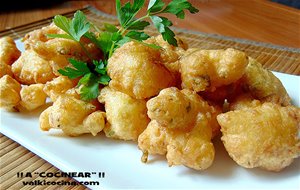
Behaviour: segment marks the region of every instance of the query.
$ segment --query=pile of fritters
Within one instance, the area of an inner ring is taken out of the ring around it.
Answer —
[[[108,86],[101,89],[98,99],[88,102],[81,100],[79,94],[80,86],[75,86],[78,80],[72,80],[59,74],[57,70],[69,66],[68,59],[72,58],[87,62],[91,61],[85,54],[80,45],[69,39],[49,39],[45,34],[60,34],[64,32],[52,24],[46,27],[28,33],[23,40],[25,47],[25,51],[20,53],[11,37],[0,38],[0,65],[1,69],[0,90],[0,105],[8,110],[31,111],[45,104],[47,97],[54,103],[40,114],[40,128],[45,131],[52,129],[61,129],[66,135],[73,136],[90,133],[94,136],[103,131],[107,137],[112,138],[137,141],[139,149],[143,152],[142,160],[147,163],[148,155],[156,154],[165,155],[170,166],[175,165],[183,165],[198,170],[203,170],[211,166],[214,160],[215,150],[211,139],[220,137],[230,157],[238,164],[247,168],[259,167],[273,171],[279,171],[287,166],[300,155],[299,125],[300,121],[300,108],[291,105],[291,100],[281,82],[269,71],[263,68],[261,64],[243,52],[230,48],[223,50],[206,50],[189,47],[177,37],[179,46],[175,47],[164,41],[161,36],[152,37],[144,42],[157,45],[161,49],[155,49],[135,41],[129,42],[117,49],[108,61],[108,74],[111,80]],[[83,38],[82,42],[95,60],[101,58],[102,54],[89,40]]]

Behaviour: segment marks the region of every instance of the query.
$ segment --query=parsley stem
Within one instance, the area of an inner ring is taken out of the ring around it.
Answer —
[[[131,22],[130,21],[128,25],[126,25],[126,26],[122,32],[121,31],[121,35],[122,35],[126,32],[129,27],[136,23],[149,17],[149,13],[146,14],[146,15],[135,20]]]
[[[93,57],[91,55],[80,41],[79,42],[79,43],[85,53],[89,58],[89,59],[93,60]]]
[[[115,44],[115,41],[113,41],[109,52],[108,58],[110,58],[112,55]]]

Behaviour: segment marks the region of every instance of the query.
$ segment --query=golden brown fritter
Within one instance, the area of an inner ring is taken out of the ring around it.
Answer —
[[[47,96],[43,90],[44,86],[43,84],[34,84],[27,86],[23,86],[20,92],[21,100],[20,105],[27,110],[31,111],[45,104]]]
[[[53,23],[50,24],[50,25],[43,27],[40,29],[34,30],[26,34],[24,38],[21,40],[25,43],[24,44],[26,50],[30,49],[34,46],[39,42],[45,42],[52,39],[47,36],[47,34],[64,34],[65,32],[59,28]]]
[[[176,38],[178,45],[177,47],[171,45],[162,38],[162,35],[158,35],[150,38],[145,41],[145,43],[154,44],[161,47],[160,49],[159,49],[162,60],[162,64],[170,71],[174,74],[181,74],[179,73],[180,69],[180,62],[177,60],[179,60],[181,56],[183,56],[188,47],[189,46],[180,39],[181,38],[176,37]]]
[[[245,87],[254,97],[262,101],[272,102],[280,104],[281,104],[285,106],[292,104],[290,102],[291,100],[280,80],[270,71],[267,70],[263,68],[261,64],[254,59],[253,58],[249,58],[249,63],[247,67],[246,68],[245,74],[242,79]]]
[[[252,95],[248,93],[245,93],[238,96],[231,102],[229,107],[231,111],[236,110],[247,109],[256,107],[261,105],[262,104],[261,101],[254,99]]]
[[[167,160],[170,166],[175,165],[184,165],[190,168],[198,170],[203,170],[209,167],[213,163],[215,153],[213,144],[211,142],[211,129],[208,125],[208,121],[205,115],[199,115],[197,122],[193,129],[190,131],[186,131],[174,130],[161,126],[156,120],[152,120],[147,127],[147,129],[139,136],[138,141],[138,145],[145,155],[150,154],[159,154],[166,155]]]
[[[79,43],[72,40],[60,38],[55,38],[49,40],[45,42],[41,42],[39,41],[30,48],[34,50],[39,54],[39,55],[46,59],[50,61],[52,60],[57,62],[57,60],[59,64],[63,59],[64,58],[66,60],[70,58],[83,61],[86,62],[90,61],[90,56],[95,60],[99,59],[102,55],[100,51],[96,46],[96,45],[87,40],[82,39],[81,42],[86,49],[89,53],[89,55],[88,56]]]
[[[72,80],[65,76],[61,76],[59,77],[52,79],[54,80],[49,81],[45,84],[43,89],[44,91],[50,99],[54,102],[58,97],[59,96],[65,94],[68,90],[73,88],[75,85]]]
[[[161,126],[156,120],[152,120],[148,125],[146,129],[139,135],[138,140],[138,145],[141,150],[146,154],[158,154],[163,155],[167,153],[167,144],[168,146],[167,137],[168,132],[167,128]]]
[[[64,34],[66,33],[57,27],[52,23],[50,25],[37,30],[35,30],[25,35],[24,39],[23,39],[25,46],[26,51],[32,50],[36,52],[42,59],[48,60],[53,72],[57,76],[61,76],[57,71],[67,66],[72,66],[69,63],[68,59],[72,58],[80,61],[89,62],[93,59],[97,60],[101,58],[102,54],[100,50],[96,47],[96,45],[86,38],[82,37],[80,41],[82,46],[77,42],[69,39],[59,38],[53,38],[47,37],[47,34]],[[84,47],[88,53],[86,53],[82,47]]]
[[[246,67],[248,63],[247,56],[243,52],[230,48],[224,50],[209,50],[191,49],[187,52],[185,56],[180,59],[181,65],[181,71],[182,87],[193,90],[197,92],[204,91],[214,91],[218,87],[231,84],[241,78],[244,73]]]
[[[25,84],[45,83],[51,80],[56,77],[53,73],[53,71],[48,61],[39,56],[35,51],[31,50],[23,51],[20,57],[12,66],[12,73],[13,71],[15,77],[20,83]]]
[[[208,117],[207,118],[212,125],[210,127],[214,128],[214,131],[218,131],[219,127],[216,120],[216,115],[221,112],[221,108],[215,108],[211,106],[196,93],[193,91],[185,89],[181,90],[181,91],[174,87],[163,89],[159,94],[159,95],[151,99],[147,102],[148,114],[151,120],[156,120],[161,126],[173,129],[189,130],[189,129],[193,128],[197,121],[198,115],[199,113],[204,114]]]
[[[138,100],[133,98],[128,95],[121,92],[116,91],[107,87],[106,87],[101,90],[100,95],[98,98],[99,102],[104,103],[107,117],[107,123],[104,131],[107,137],[115,138],[119,139],[128,140],[137,140],[138,136],[144,131],[150,121],[147,115],[146,100]]]
[[[187,96],[175,87],[164,89],[160,91],[159,95],[151,99],[147,102],[148,114],[151,120],[156,120],[159,124],[168,128],[177,129],[187,129],[192,128],[195,124],[197,117],[198,112],[199,114],[198,104],[193,101]],[[201,99],[198,98],[200,103]]]
[[[108,61],[108,74],[111,78],[109,85],[111,88],[120,91],[129,95],[137,99],[143,99],[151,97],[157,95],[159,91],[163,89],[175,85],[175,80],[173,76],[161,63],[160,51],[156,49],[149,47],[137,42],[129,42],[124,45],[115,51],[111,58]]]
[[[4,75],[8,75],[13,77],[13,74],[11,70],[11,66],[7,64],[2,61],[0,61],[0,78],[4,76]]]
[[[212,128],[215,128],[218,124],[216,120],[216,115],[220,112],[203,100],[196,92],[185,89],[181,91],[174,87],[170,87],[161,91],[158,96],[151,99],[147,102],[148,114],[151,119],[151,121],[144,132],[139,137],[138,142],[139,148],[143,151],[144,155],[151,154],[166,154],[169,165],[179,165],[181,164],[194,169],[201,170],[208,168],[212,164],[214,157],[214,148],[211,142],[212,134]]]
[[[70,96],[64,95],[66,96],[59,96],[52,106],[43,111],[40,117],[40,128],[45,131],[49,131],[52,128],[57,129],[61,129],[66,135],[71,136],[77,136],[88,133],[95,135],[99,132],[104,128],[104,124],[105,114],[102,112],[93,113],[97,109],[94,105],[75,98]]]
[[[12,63],[18,59],[21,54],[22,53],[18,50],[14,41],[12,38],[7,36],[8,37],[4,37],[0,38],[0,63],[3,64],[11,65]]]
[[[221,138],[227,151],[234,161],[235,161],[240,165],[247,168],[251,168],[258,167],[273,171],[279,171],[292,163],[293,159],[300,155],[300,142],[299,137],[300,109],[294,106],[282,107],[280,105],[272,103],[263,103],[262,105],[258,105],[251,108],[242,108],[241,110],[237,110],[218,115],[217,119],[220,125],[223,136]]]
[[[0,107],[6,108],[6,109],[10,110],[14,107],[18,105],[20,101],[21,100],[20,95],[21,86],[15,79],[8,75],[4,75],[0,80]]]
[[[167,155],[166,155],[169,165],[184,165],[191,168],[198,170],[202,170],[206,169],[212,165],[214,158],[215,152],[213,144],[211,141],[211,128],[209,127],[209,123],[204,114],[200,117],[198,116],[197,122],[194,128],[188,133],[184,132],[180,132],[175,130],[169,130],[170,132],[167,138],[169,142],[167,149]]]

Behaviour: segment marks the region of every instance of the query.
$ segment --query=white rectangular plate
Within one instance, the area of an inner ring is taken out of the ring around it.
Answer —
[[[90,135],[86,135],[74,138],[65,136],[60,132],[55,131],[43,132],[39,129],[39,123],[38,119],[41,109],[32,113],[11,113],[1,110],[1,127],[0,132],[19,143],[41,157],[60,169],[65,172],[105,172],[105,178],[99,179],[96,175],[89,179],[79,178],[75,178],[80,181],[99,181],[101,186],[89,186],[89,188],[96,189],[116,189],[135,188],[144,189],[148,188],[163,189],[246,189],[299,189],[300,167],[300,159],[295,160],[293,164],[279,173],[270,172],[259,169],[247,169],[240,167],[229,157],[220,140],[215,140],[216,152],[216,157],[212,166],[208,169],[204,171],[197,171],[181,166],[168,167],[166,160],[161,156],[150,156],[147,164],[142,163],[140,160],[142,154],[135,143],[109,139],[102,135],[94,137]],[[274,73],[283,83],[292,98],[295,105],[300,106],[300,77],[296,76],[279,73]],[[22,44],[17,40],[18,48],[23,49]],[[51,182],[51,178],[46,180]]]

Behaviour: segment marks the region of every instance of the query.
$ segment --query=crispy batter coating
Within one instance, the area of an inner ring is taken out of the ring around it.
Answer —
[[[55,76],[51,67],[48,61],[39,56],[35,51],[31,50],[23,51],[20,57],[12,66],[12,73],[13,71],[15,77],[20,83],[25,84],[45,83],[48,81],[52,80]]]
[[[271,72],[263,68],[261,64],[254,59],[253,58],[249,58],[249,63],[247,67],[246,68],[245,74],[242,79],[246,87],[254,97],[260,100],[264,101],[277,103],[286,106],[291,104],[291,99],[285,89],[280,80]]]
[[[164,89],[159,93],[159,95],[151,99],[147,103],[148,115],[151,120],[155,120],[162,126],[172,129],[176,129],[187,130],[192,128],[195,126],[197,119],[199,113],[207,115],[209,121],[212,121],[213,125],[213,128],[219,128],[216,121],[216,115],[222,111],[211,106],[198,95],[194,92],[190,90],[185,89],[181,91],[174,87],[170,88]],[[215,129],[216,132],[219,129]]]
[[[230,103],[230,107],[229,105],[230,110],[237,110],[253,108],[261,105],[262,103],[258,100],[254,99],[252,95],[250,93],[246,93],[238,96],[231,102]]]
[[[0,60],[1,64],[2,62],[8,65],[10,65],[15,61],[18,59],[21,54],[22,53],[18,50],[14,41],[12,38],[7,36],[8,37],[4,37],[0,38]]]
[[[94,119],[95,115],[92,115],[91,118],[87,118],[89,114],[95,111],[96,107],[89,103],[77,99],[73,97],[67,96],[59,96],[52,106],[45,110],[40,116],[40,128],[46,132],[52,128],[57,129],[61,129],[66,135],[71,136],[78,136],[87,133],[92,133],[94,136],[96,132],[95,126],[99,126],[98,131],[102,131],[100,130],[104,127],[99,125],[104,123],[101,122],[101,118],[97,118],[100,120],[90,121]],[[83,125],[85,119],[85,123],[90,124],[94,121],[93,126],[87,127]],[[103,117],[103,114],[97,114],[96,117]]]
[[[69,58],[71,58],[84,61],[86,62],[90,60],[90,59],[83,49],[79,43],[72,40],[60,38],[55,38],[44,42],[38,41],[38,42],[34,44],[31,48],[36,51],[39,55],[48,60],[53,60],[61,64],[63,57],[66,61]],[[99,59],[102,55],[100,51],[96,46],[96,45],[87,40],[82,39],[81,41],[83,45],[89,53],[90,56],[94,59]]]
[[[154,44],[160,46],[161,48],[159,49],[162,60],[162,64],[170,71],[175,74],[179,74],[180,66],[180,62],[178,61],[181,56],[184,55],[186,49],[187,50],[188,49],[188,45],[181,40],[180,38],[176,37],[178,45],[177,47],[171,45],[162,38],[162,35],[158,35],[150,38],[145,41],[145,43]]]
[[[212,165],[214,158],[215,152],[213,144],[211,141],[211,129],[209,126],[209,122],[205,115],[199,114],[197,120],[195,127],[188,133],[176,131],[171,131],[168,136],[169,143],[167,147],[167,155],[166,155],[169,165],[184,165],[191,168],[198,170],[203,170],[207,168]]]
[[[42,112],[39,117],[39,121],[40,129],[44,131],[48,131],[52,128],[50,124],[49,115],[52,112],[53,106],[51,106],[49,107]]]
[[[220,111],[211,106],[199,96],[196,92],[186,89],[180,91],[174,87],[171,88],[163,89],[158,96],[151,99],[147,102],[148,114],[151,119],[151,121],[144,132],[139,136],[138,143],[139,148],[143,151],[144,155],[151,154],[166,154],[167,159],[170,166],[175,165],[182,165],[199,170],[207,169],[212,163],[214,158],[214,148],[211,142],[213,125],[217,124],[216,116]]]
[[[111,78],[109,85],[112,88],[127,94],[137,99],[142,99],[151,97],[157,95],[159,91],[167,87],[173,86],[175,82],[175,78],[173,76],[161,63],[160,51],[156,49],[146,46],[140,43],[134,42],[129,42],[124,45],[115,51],[111,58],[108,61],[108,74]]]
[[[23,86],[20,92],[21,100],[20,105],[25,108],[25,109],[30,111],[35,109],[45,104],[47,96],[43,90],[44,86],[43,84],[34,84],[27,86]]]
[[[208,121],[205,115],[199,114],[197,122],[195,126],[192,130],[188,132],[186,131],[174,130],[161,126],[156,120],[152,120],[149,124],[146,130],[139,136],[138,141],[138,147],[142,150],[144,154],[166,154],[166,157],[170,166],[175,165],[184,165],[191,168],[198,170],[203,170],[209,167],[212,163],[214,159],[215,152],[214,147],[210,140],[211,138],[211,129],[208,125]]]
[[[15,79],[8,75],[4,75],[0,80],[0,107],[3,107],[9,110],[18,105],[20,101],[20,94],[21,86]]]
[[[248,63],[247,56],[243,52],[230,48],[224,50],[206,50],[192,49],[187,52],[185,56],[180,59],[181,65],[181,69],[182,87],[184,88],[191,89],[197,92],[204,91],[214,91],[218,87],[230,84],[236,81],[241,78],[244,73],[246,67]]]
[[[24,42],[24,45],[26,50],[30,49],[34,46],[39,42],[45,42],[52,39],[47,37],[47,34],[64,34],[65,32],[59,28],[53,23],[50,24],[50,25],[43,27],[40,29],[34,30],[26,34],[22,41]]]
[[[48,38],[46,34],[62,34],[66,33],[57,27],[52,23],[50,25],[37,30],[35,30],[25,35],[23,40],[25,45],[25,50],[34,50],[39,56],[48,61],[51,67],[53,72],[56,76],[60,76],[60,73],[58,73],[58,70],[63,68],[67,66],[71,66],[68,61],[69,57],[74,59],[79,60],[86,62],[91,61],[89,56],[96,60],[101,59],[102,55],[101,51],[97,48],[95,44],[90,42],[91,41],[83,37],[81,40],[82,45],[84,46],[87,51],[89,55],[86,53],[79,43],[69,39],[57,38]]]
[[[119,139],[128,140],[137,140],[138,136],[142,133],[147,126],[150,120],[147,115],[146,100],[138,100],[133,98],[128,95],[121,92],[116,91],[108,87],[106,87],[101,90],[100,95],[98,99],[100,102],[105,104],[105,108],[108,122],[104,130],[107,137],[115,138]]]
[[[161,125],[169,128],[180,129],[184,129],[191,128],[195,125],[196,119],[198,112],[198,105],[191,101],[188,96],[187,96],[175,87],[164,89],[160,91],[159,95],[151,99],[147,103],[148,115],[151,120],[155,120]]]
[[[0,61],[0,78],[4,76],[5,75],[13,76],[13,74],[11,70],[11,66],[7,64],[2,61]]]
[[[95,111],[86,117],[83,121],[83,127],[88,129],[87,130],[94,136],[95,136],[104,129],[105,125],[105,119],[106,115],[105,112],[99,111]]]
[[[240,78],[239,80],[232,83],[228,85],[224,85],[216,88],[215,91],[202,91],[197,93],[206,100],[221,105],[226,101],[232,102],[238,95],[245,93],[244,92],[242,85],[242,82]]]
[[[149,154],[158,154],[163,155],[167,153],[167,144],[168,146],[167,137],[168,132],[167,128],[161,126],[156,120],[152,120],[148,125],[146,129],[142,132],[138,138],[138,145],[140,149],[144,152],[146,152]]]
[[[72,80],[65,76],[60,76],[56,78],[55,78],[51,81],[49,81],[45,84],[43,89],[44,91],[50,99],[54,102],[58,97],[59,96],[65,94],[68,90],[73,88],[75,85]]]
[[[280,105],[272,103],[264,103],[253,108],[244,109],[233,111],[218,115],[217,119],[220,125],[223,136],[221,138],[230,156],[240,165],[247,168],[251,168],[258,167],[273,171],[279,171],[292,163],[293,159],[300,155],[300,142],[299,137],[300,109],[294,106],[282,107]]]

